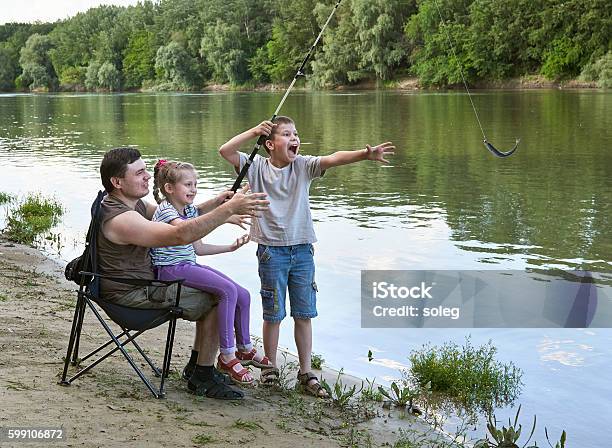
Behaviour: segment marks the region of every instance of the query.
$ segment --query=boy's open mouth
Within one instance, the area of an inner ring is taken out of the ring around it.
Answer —
[[[290,145],[288,148],[288,149],[291,153],[295,155],[297,153],[299,146],[297,145]]]

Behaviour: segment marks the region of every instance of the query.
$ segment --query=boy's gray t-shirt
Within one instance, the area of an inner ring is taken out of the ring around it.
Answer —
[[[286,246],[316,242],[309,202],[309,188],[312,180],[323,175],[320,168],[320,157],[298,155],[291,164],[283,168],[278,168],[272,165],[268,158],[256,155],[248,171],[247,178],[252,192],[265,192],[270,203],[269,208],[262,213],[260,217],[252,219],[251,232],[251,240],[261,244],[272,246]],[[241,170],[248,159],[248,154],[239,152]]]

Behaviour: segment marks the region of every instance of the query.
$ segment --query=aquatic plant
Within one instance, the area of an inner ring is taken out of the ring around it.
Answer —
[[[0,205],[3,204],[5,204],[12,201],[14,198],[14,196],[8,193],[4,192],[0,192]]]
[[[519,406],[513,422],[509,419],[507,428],[503,425],[501,429],[497,428],[498,423],[494,416],[489,416],[489,420],[487,425],[487,429],[489,434],[475,443],[474,448],[519,448],[518,442],[521,436],[522,430],[522,425],[518,423],[519,415],[521,410],[521,406]],[[564,448],[567,436],[565,431],[562,432],[560,439],[553,447],[549,438],[547,429],[545,429],[547,442],[551,448]],[[537,442],[531,445],[527,446],[534,434],[536,427],[537,419],[535,414],[531,431],[527,439],[522,446],[522,448],[538,448]],[[489,440],[489,435],[494,440]]]
[[[479,413],[490,416],[496,407],[511,405],[519,395],[522,385],[522,371],[511,362],[503,363],[495,360],[496,349],[491,342],[479,347],[472,346],[469,336],[462,347],[450,342],[437,346],[424,345],[422,349],[416,350],[410,355],[411,368],[402,372],[406,382],[423,386],[430,383],[432,393],[451,403],[454,407],[475,417]]]
[[[335,405],[342,409],[347,407],[354,396],[362,390],[357,391],[357,384],[349,387],[342,382],[341,377],[343,373],[343,369],[341,369],[332,388],[324,378],[321,384],[324,389],[325,389]]]
[[[323,364],[325,360],[324,359],[321,355],[312,352],[311,357],[311,368],[317,370],[321,370]]]
[[[6,226],[4,230],[5,235],[9,240],[24,244],[33,244],[37,237],[47,232],[57,224],[64,211],[60,203],[53,199],[44,197],[40,193],[29,194],[29,195],[9,209]]]

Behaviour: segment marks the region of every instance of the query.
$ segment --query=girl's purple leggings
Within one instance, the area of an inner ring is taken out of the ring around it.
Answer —
[[[184,285],[193,288],[212,294],[220,300],[217,307],[220,344],[221,354],[233,354],[236,349],[233,334],[235,329],[238,348],[242,351],[250,351],[252,347],[250,339],[249,321],[250,317],[250,293],[224,274],[208,266],[196,264],[183,263],[178,265],[164,266],[156,266],[157,279],[166,280],[185,279]]]

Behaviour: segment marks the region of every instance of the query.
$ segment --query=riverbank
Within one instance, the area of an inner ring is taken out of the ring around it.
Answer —
[[[181,320],[177,328],[171,375],[166,387],[167,399],[155,400],[125,361],[117,355],[105,361],[67,389],[57,384],[63,365],[75,302],[74,285],[63,279],[63,267],[32,248],[14,244],[0,238],[0,350],[0,395],[3,411],[0,417],[0,427],[52,427],[65,429],[66,440],[57,446],[88,446],[123,447],[127,443],[133,446],[222,446],[244,444],[253,447],[283,447],[392,446],[399,437],[399,430],[426,433],[432,430],[415,417],[393,418],[377,403],[371,403],[372,419],[367,420],[332,407],[329,403],[289,391],[275,391],[262,387],[245,389],[245,400],[235,403],[196,397],[187,393],[185,383],[180,378],[180,371],[187,358],[192,342],[192,328],[190,323]],[[101,328],[90,313],[86,313],[82,337],[83,353],[105,341]],[[154,348],[150,353],[160,361],[165,331],[157,328],[143,336],[143,346]],[[322,373],[332,385],[338,372],[327,370]],[[343,382],[350,385],[358,380],[344,375]],[[287,377],[292,378],[296,375],[292,370]],[[12,446],[2,441],[1,446]]]

